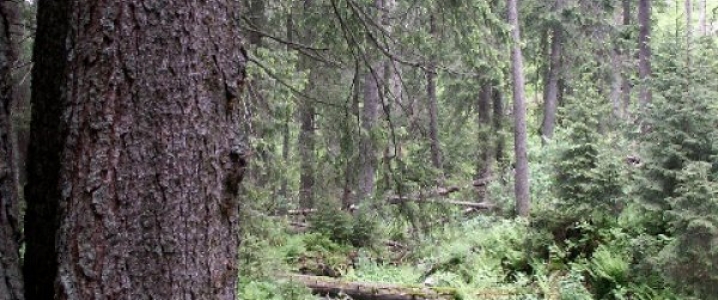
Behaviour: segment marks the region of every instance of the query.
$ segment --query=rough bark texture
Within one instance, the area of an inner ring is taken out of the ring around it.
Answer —
[[[431,156],[432,166],[438,170],[443,178],[443,166],[441,149],[439,137],[438,110],[438,101],[436,91],[436,78],[437,74],[436,63],[436,56],[432,55],[426,69],[427,89],[427,95],[429,118],[429,133]],[[430,28],[429,33],[436,43],[438,45],[436,18],[432,15],[430,18]]]
[[[14,161],[13,132],[11,109],[18,95],[16,82],[13,70],[17,64],[18,54],[18,35],[19,11],[18,3],[13,1],[3,1],[0,5],[0,299],[15,300],[24,299],[24,295],[19,252],[20,235],[19,202],[17,187],[17,165]]]
[[[511,57],[511,61],[513,88],[514,141],[515,159],[515,185],[516,211],[519,216],[528,217],[530,210],[529,179],[529,170],[527,152],[526,106],[525,106],[523,62],[517,4],[518,0],[508,0],[508,13],[509,23],[512,27],[511,32],[512,46]]]
[[[33,224],[48,222],[38,234],[48,235],[59,224],[57,243],[46,237],[28,245],[27,261],[42,260],[40,266],[48,269],[47,277],[33,282],[33,289],[45,289],[31,299],[51,299],[53,282],[57,299],[236,299],[239,187],[246,163],[239,122],[238,102],[243,85],[246,58],[232,12],[240,12],[236,1],[180,2],[166,0],[101,2],[89,1],[39,1],[37,52],[33,80],[36,85],[33,95],[34,112],[28,200],[33,206]],[[58,263],[57,272],[45,265]],[[59,216],[54,217],[59,202]]]
[[[558,106],[559,86],[558,84],[561,70],[561,63],[563,44],[563,29],[558,25],[552,27],[551,50],[550,48],[548,77],[546,81],[544,104],[544,112],[543,119],[540,131],[542,136],[546,139],[551,139],[553,135],[556,121],[556,115]],[[560,5],[561,1],[557,1],[558,9],[562,9]]]
[[[639,0],[638,9],[639,37],[638,36],[639,50],[639,78],[641,82],[639,94],[639,103],[641,111],[645,112],[646,107],[651,101],[652,97],[649,80],[651,73],[651,53],[650,44],[651,22],[650,18],[651,12],[651,0]]]

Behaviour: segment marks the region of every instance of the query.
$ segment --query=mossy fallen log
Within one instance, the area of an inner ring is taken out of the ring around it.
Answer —
[[[450,287],[434,287],[422,286],[416,287],[382,283],[358,282],[350,282],[335,278],[308,275],[289,274],[279,277],[285,280],[302,285],[308,288],[315,294],[336,297],[344,294],[355,300],[454,300],[463,298],[458,290]],[[517,299],[514,297],[531,295],[543,299],[551,300],[560,299],[558,291],[555,287],[547,291],[540,292],[529,288],[490,288],[474,291],[467,293],[481,299]],[[463,291],[465,296],[467,291]]]
[[[448,288],[410,287],[389,284],[360,282],[348,282],[333,278],[305,275],[291,275],[281,276],[291,282],[295,282],[305,286],[310,289],[316,294],[335,296],[345,294],[356,300],[452,300],[457,299],[457,294],[455,290]]]

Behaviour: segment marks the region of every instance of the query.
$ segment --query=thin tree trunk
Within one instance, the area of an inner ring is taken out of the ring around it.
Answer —
[[[478,140],[479,144],[479,156],[475,179],[478,181],[487,181],[491,176],[494,157],[494,147],[491,136],[491,107],[493,88],[491,80],[482,79],[477,104],[477,108],[478,114],[477,118],[479,130]],[[477,190],[478,202],[485,201],[487,190],[487,185],[476,186]]]
[[[259,31],[265,31],[265,25],[266,21],[265,14],[265,0],[250,0],[248,4],[249,4],[249,14],[248,18],[251,22],[250,26]],[[254,45],[261,46],[261,41],[262,35],[258,32],[247,32],[247,42]]]
[[[376,64],[369,67],[364,77],[364,101],[362,110],[361,125],[362,130],[360,141],[360,167],[358,179],[357,200],[360,201],[372,196],[375,189],[375,176],[377,164],[376,152],[373,137],[373,132],[376,125],[380,98],[379,87],[380,74],[378,73],[379,69]]]
[[[638,44],[639,42],[639,78],[641,82],[639,94],[639,101],[640,109],[643,113],[651,101],[652,97],[649,79],[651,75],[651,51],[650,44],[651,22],[650,18],[651,14],[651,0],[639,0],[638,11],[639,33]]]
[[[57,273],[50,268],[42,281],[33,280],[31,288],[42,289],[41,297],[27,297],[34,299],[129,299],[137,298],[172,299],[236,299],[239,189],[246,163],[239,122],[239,97],[244,84],[246,56],[235,24],[238,1],[191,2],[155,1],[138,5],[129,1],[103,2],[87,0],[83,1],[39,1],[38,32],[33,79],[33,119],[28,198],[30,224],[49,223],[41,231],[27,234],[57,232],[57,241],[35,237],[31,244],[28,238],[26,261],[41,261],[27,266],[57,265]],[[38,275],[34,269],[28,277]]]
[[[630,109],[631,101],[631,95],[632,89],[630,79],[630,74],[625,74],[622,78],[621,84],[622,112],[622,116],[628,121],[631,117]],[[631,0],[622,0],[622,25],[625,27],[629,26],[631,22]],[[630,59],[631,55],[628,51],[624,49],[622,55],[622,59],[625,61],[633,61]],[[622,72],[626,72],[625,68],[622,67]],[[632,67],[628,70],[634,70]]]
[[[515,185],[516,211],[519,216],[528,218],[530,210],[529,177],[529,169],[527,153],[526,107],[525,106],[524,85],[523,62],[517,4],[518,0],[508,0],[508,13],[509,23],[512,27],[511,32],[512,47],[511,56],[511,60],[513,87],[513,94],[514,136],[514,145],[516,166],[515,173]]]
[[[686,24],[686,62],[688,67],[690,68],[691,62],[690,64],[691,56],[692,41],[693,33],[693,20],[692,15],[693,9],[692,0],[684,0]]]
[[[357,195],[356,200],[360,201],[373,196],[376,186],[375,180],[378,161],[376,154],[376,147],[373,136],[378,117],[378,109],[380,108],[382,79],[384,79],[384,72],[386,65],[381,62],[373,55],[369,55],[369,61],[364,79],[363,88],[364,100],[361,119],[360,149],[359,158],[360,168],[357,183]],[[384,1],[380,0],[375,0],[374,4],[378,11],[384,11]],[[382,20],[381,12],[377,19]]]
[[[290,125],[293,115],[291,111],[287,111],[285,117],[284,123],[282,127],[282,160],[286,167],[289,165],[289,157],[291,144],[290,143],[291,134]],[[290,43],[294,42],[294,24],[292,11],[287,14],[286,23],[286,38]],[[280,196],[285,200],[289,198],[288,176],[287,172],[281,172]],[[292,49],[292,45],[287,45],[287,49],[288,51]]]
[[[699,32],[701,36],[704,36],[708,34],[707,27],[706,17],[707,9],[707,0],[699,0],[698,6],[699,6],[698,27]]]
[[[556,120],[556,116],[558,105],[559,88],[558,84],[562,67],[561,63],[563,43],[563,30],[559,25],[557,25],[552,28],[553,34],[551,41],[551,48],[550,52],[548,77],[545,88],[546,91],[544,101],[544,114],[541,129],[542,141],[544,144],[546,140],[550,140],[553,136]],[[557,5],[560,10],[560,0]]]
[[[427,88],[427,96],[429,116],[429,133],[431,156],[432,166],[440,172],[440,181],[443,181],[443,166],[440,142],[439,138],[438,103],[436,91],[436,78],[437,74],[436,65],[436,59],[434,54],[432,56],[426,70]],[[429,32],[433,39],[438,40],[435,16],[430,16],[430,32]]]
[[[300,208],[310,208],[314,207],[314,191],[315,177],[314,166],[315,132],[314,128],[315,114],[315,110],[314,105],[310,99],[306,99],[301,104],[299,111],[301,125],[299,137],[299,146],[298,144],[300,159]],[[305,93],[312,90],[315,76],[315,71],[310,69],[310,74]]]
[[[353,83],[352,100],[350,114],[348,118],[343,122],[346,122],[345,133],[348,136],[344,139],[350,144],[342,147],[346,158],[344,179],[344,190],[342,196],[342,207],[345,209],[349,209],[356,201],[355,197],[356,195],[355,189],[357,185],[357,179],[358,175],[356,171],[359,162],[355,157],[356,152],[353,135],[356,131],[354,130],[355,126],[354,120],[356,120],[360,115],[359,104],[362,92],[362,84],[360,68],[357,66],[357,73],[354,77]]]
[[[498,87],[494,87],[492,95],[493,117],[493,132],[495,136],[495,157],[496,161],[500,163],[504,161],[505,138],[503,132],[502,132],[504,124],[504,108],[503,93]]]
[[[20,257],[20,238],[21,234],[18,189],[18,169],[16,161],[16,144],[13,139],[12,110],[19,95],[17,81],[13,73],[19,57],[19,25],[19,11],[18,2],[10,1],[3,1],[0,5],[0,299],[15,300],[24,299]]]
[[[298,144],[300,159],[300,184],[299,203],[301,208],[310,208],[314,207],[314,196],[315,176],[315,121],[316,109],[312,100],[305,98],[301,103],[299,110],[301,124]],[[314,89],[318,75],[318,71],[311,58],[305,55],[301,55],[299,64],[301,68],[308,71],[308,81],[304,90],[304,94],[311,95]],[[303,33],[303,42],[307,44],[312,44],[314,40],[314,34],[310,28],[304,28]],[[313,1],[305,0],[303,10],[304,16],[309,16]]]

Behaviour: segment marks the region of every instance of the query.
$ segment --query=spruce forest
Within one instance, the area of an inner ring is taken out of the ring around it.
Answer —
[[[718,0],[125,0],[0,0],[0,300],[170,299],[275,300],[343,299],[386,300],[444,299],[657,300],[718,300]]]

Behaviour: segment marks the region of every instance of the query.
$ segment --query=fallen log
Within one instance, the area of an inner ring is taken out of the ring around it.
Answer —
[[[388,203],[393,204],[399,204],[403,202],[424,202],[442,204],[456,205],[474,209],[492,209],[494,206],[494,204],[487,202],[475,202],[461,201],[451,200],[429,199],[422,199],[394,196],[392,196],[387,199]]]
[[[288,274],[280,277],[288,281],[303,285],[311,290],[315,294],[332,297],[336,297],[342,295],[346,295],[356,300],[446,300],[461,299],[462,295],[455,289],[450,287],[441,287],[419,286],[414,287],[391,284],[363,282],[347,282],[340,279],[318,276]],[[554,288],[541,292],[526,288],[505,289],[501,288],[488,288],[478,291],[470,292],[467,293],[476,296],[479,299],[504,299],[524,295],[542,296],[543,299],[560,299],[559,291]],[[468,292],[464,291],[464,295]]]
[[[284,278],[291,282],[299,283],[312,290],[312,293],[334,297],[344,294],[356,300],[418,300],[441,299],[449,300],[456,299],[456,291],[449,288],[410,287],[388,284],[361,282],[348,282],[337,279],[317,276],[301,275],[285,275]]]

